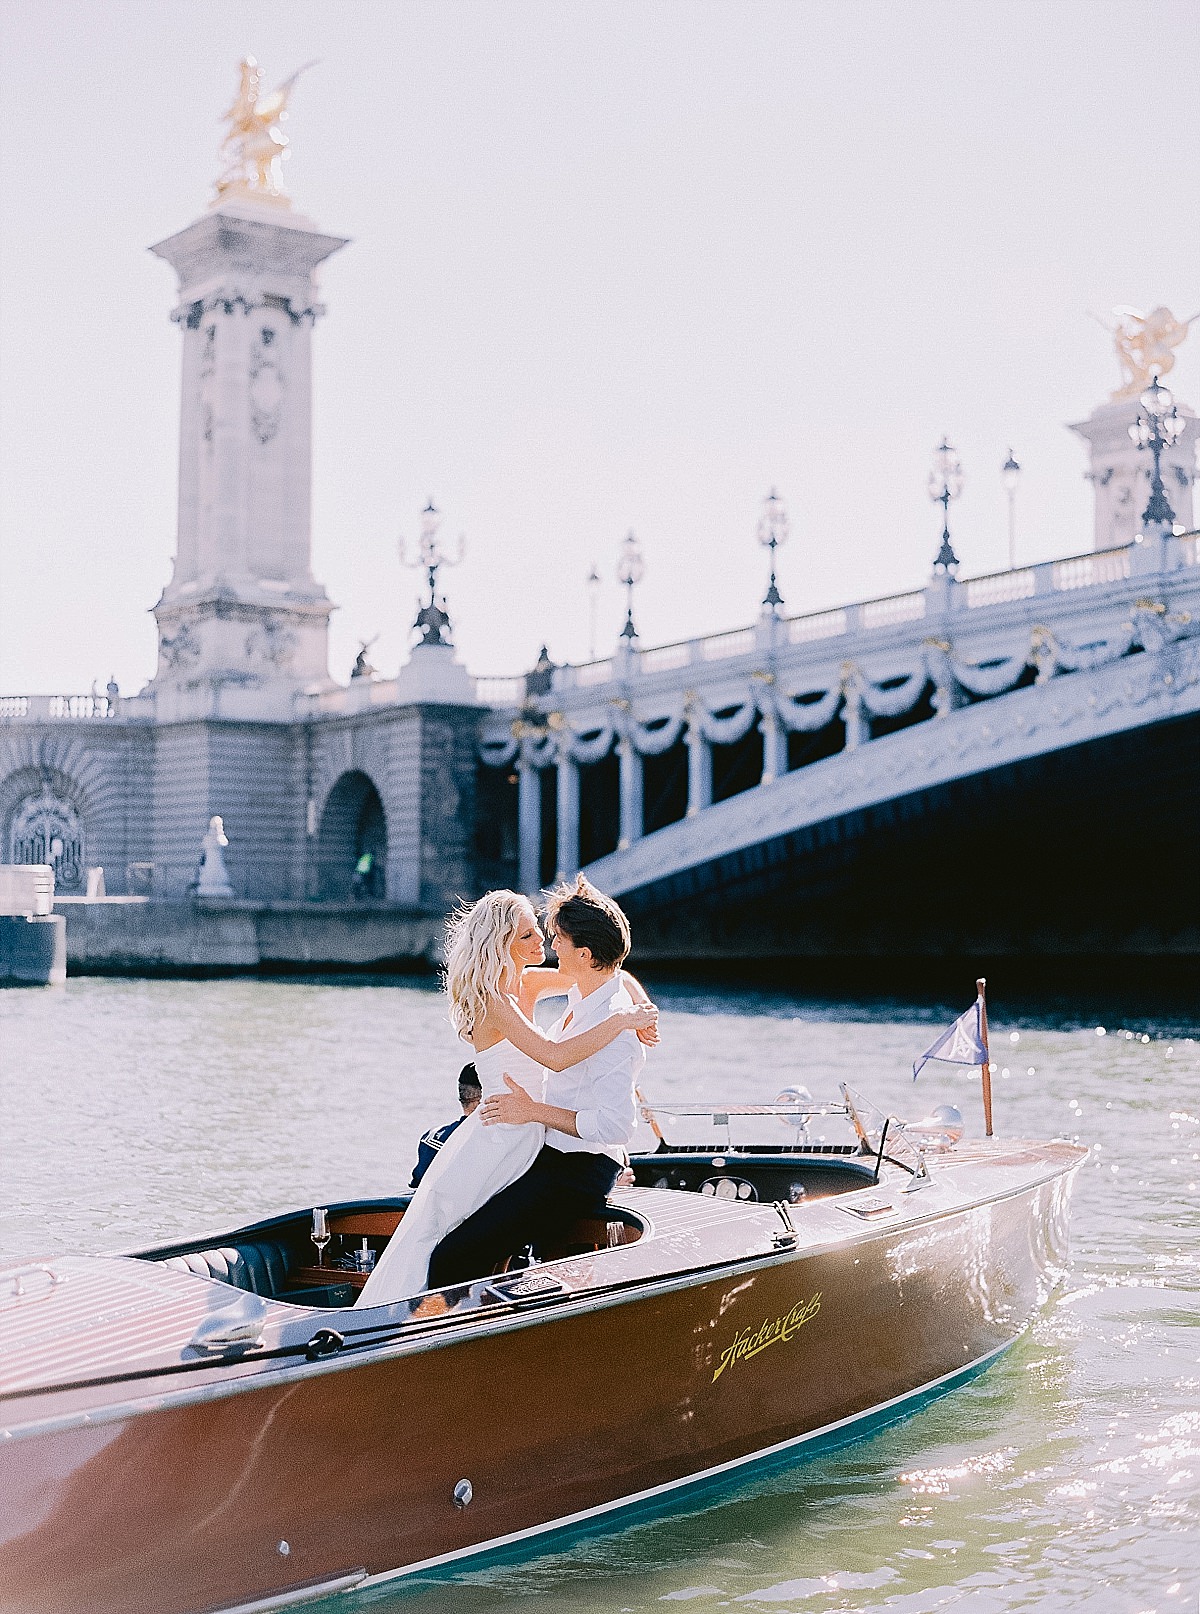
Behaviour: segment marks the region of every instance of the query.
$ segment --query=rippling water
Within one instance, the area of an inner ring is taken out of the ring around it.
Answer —
[[[981,1378],[895,1427],[671,1514],[498,1567],[460,1571],[451,1581],[380,1590],[332,1607],[426,1614],[543,1608],[573,1614],[720,1608],[822,1614],[829,1610],[972,1610],[1188,1611],[1200,1609],[1200,1065],[1195,1035],[1006,1019],[994,1010],[997,1131],[1016,1136],[1071,1136],[1094,1146],[1074,1198],[1072,1274],[1027,1336]],[[61,990],[0,992],[0,1258],[83,1248],[99,1249],[234,1223],[269,1209],[394,1188],[405,1181],[419,1130],[454,1113],[454,1076],[462,1057],[435,991],[409,985],[77,979]],[[652,1098],[770,1098],[787,1079],[830,1094],[842,1078],[901,1115],[954,1100],[979,1131],[975,1078],[931,1065],[915,1093],[905,1067],[960,1006],[927,1011],[662,987],[664,1044],[649,1064],[645,1085]]]

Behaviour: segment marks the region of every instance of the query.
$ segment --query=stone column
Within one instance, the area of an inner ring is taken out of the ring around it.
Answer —
[[[845,750],[855,749],[870,738],[869,724],[858,689],[852,685],[845,690],[843,713],[845,728]]]
[[[712,752],[698,721],[689,718],[686,735],[686,742],[688,749],[688,794],[687,817],[694,817],[712,802]]]
[[[571,878],[579,869],[580,778],[578,764],[565,752],[560,752],[557,763],[557,879],[561,881]]]
[[[633,842],[640,839],[643,833],[643,779],[642,760],[628,736],[621,738],[618,743],[620,800],[620,835],[617,850],[627,850]]]
[[[786,733],[775,712],[771,711],[763,715],[759,726],[763,737],[763,770],[761,783],[767,784],[787,773]]]
[[[296,691],[328,683],[327,634],[330,603],[311,571],[311,374],[313,325],[323,312],[316,275],[320,265],[346,243],[323,233],[284,204],[229,199],[151,250],[177,271],[180,298],[174,313],[183,341],[177,541],[174,573],[155,607],[161,650],[153,687],[158,718],[290,716]]]
[[[539,771],[522,756],[518,763],[518,882],[522,892],[534,896],[540,889],[541,799]]]

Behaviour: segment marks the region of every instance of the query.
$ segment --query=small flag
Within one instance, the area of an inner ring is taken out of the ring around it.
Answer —
[[[972,1066],[986,1066],[988,1054],[983,1038],[982,1021],[983,999],[978,996],[975,1003],[953,1023],[913,1065],[914,1082],[926,1062],[933,1059],[943,1062]]]

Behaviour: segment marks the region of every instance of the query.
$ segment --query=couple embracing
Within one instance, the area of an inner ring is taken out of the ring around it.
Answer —
[[[472,1045],[484,1103],[453,1132],[421,1180],[406,1213],[358,1298],[357,1306],[382,1305],[485,1275],[529,1244],[538,1248],[582,1216],[605,1216],[605,1200],[619,1174],[636,1124],[636,1086],[647,1046],[657,1042],[657,1012],[636,980],[621,968],[631,946],[628,923],[620,908],[581,877],[551,894],[546,909],[546,932],[560,960],[558,969],[544,969],[545,949],[536,913],[528,899],[510,891],[492,891],[450,921],[446,984],[453,1027]],[[532,1020],[538,998],[567,991],[567,1008],[548,1034]]]

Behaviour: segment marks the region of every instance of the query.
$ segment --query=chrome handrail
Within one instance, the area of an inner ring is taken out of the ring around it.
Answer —
[[[21,1298],[25,1296],[24,1279],[39,1274],[50,1277],[50,1290],[67,1281],[67,1275],[57,1272],[48,1262],[36,1262],[11,1270],[0,1272],[0,1282],[11,1282],[12,1287],[7,1298]]]

